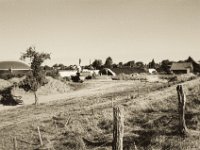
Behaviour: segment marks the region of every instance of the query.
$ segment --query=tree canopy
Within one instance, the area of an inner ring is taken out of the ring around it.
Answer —
[[[101,59],[95,59],[93,63],[92,62],[92,66],[96,69],[100,69],[102,65],[103,64]]]
[[[22,82],[21,87],[22,87],[27,91],[32,91],[34,93],[35,97],[35,105],[39,104],[38,103],[38,98],[36,93],[39,87],[42,86],[47,83],[47,81],[44,74],[42,64],[45,60],[50,59],[50,54],[46,53],[40,53],[36,51],[35,47],[29,47],[24,54],[23,52],[20,59],[23,60],[29,59],[29,60],[31,64],[31,71]]]
[[[113,64],[113,61],[111,57],[108,57],[105,62],[104,66],[108,68],[111,68]]]

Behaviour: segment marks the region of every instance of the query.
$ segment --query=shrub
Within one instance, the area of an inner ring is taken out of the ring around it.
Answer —
[[[6,80],[8,80],[15,77],[20,78],[24,76],[26,74],[22,73],[16,73],[18,74],[10,73],[2,73],[1,75],[0,73],[0,78]]]
[[[132,74],[130,75],[122,73],[114,77],[111,78],[114,80],[147,80],[147,74]]]
[[[46,71],[46,76],[49,76],[55,79],[58,79],[60,76],[58,70],[50,70]]]
[[[103,119],[103,120],[99,122],[97,126],[101,129],[106,131],[107,132],[111,132],[112,130],[113,124],[112,120],[107,120]]]
[[[87,75],[85,79],[89,80],[93,78],[92,77],[90,74],[88,77]]]

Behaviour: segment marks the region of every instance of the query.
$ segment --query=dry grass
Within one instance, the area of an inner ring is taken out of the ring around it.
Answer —
[[[147,79],[147,74],[144,73],[140,74],[128,74],[120,73],[120,74],[114,77],[111,78],[114,80],[137,80],[146,81]]]
[[[0,79],[0,90],[2,90],[12,85],[11,82],[7,81],[3,79]]]
[[[85,149],[100,150],[111,150],[112,132],[112,101],[114,105],[123,104],[125,112],[125,126],[124,149],[129,150],[133,150],[137,147],[138,150],[155,149],[199,149],[199,137],[192,136],[184,138],[180,137],[177,131],[178,118],[177,113],[177,98],[175,88],[177,86],[165,87],[160,90],[160,86],[165,84],[151,83],[140,82],[135,88],[140,84],[140,95],[136,95],[131,99],[130,95],[134,94],[137,90],[128,88],[125,90],[120,92],[106,93],[102,95],[95,95],[91,97],[82,97],[39,105],[36,109],[34,106],[25,106],[18,109],[14,109],[0,112],[0,136],[3,142],[0,141],[0,150],[4,144],[4,149],[13,149],[12,137],[17,137],[18,145],[20,150],[35,149],[39,147],[39,143],[37,131],[37,127],[40,126],[43,140],[45,144],[51,143],[56,150],[70,149],[73,150]],[[199,104],[200,102],[199,85],[198,86],[199,80],[193,80],[195,81],[186,82],[184,86],[187,88],[187,108],[186,121],[188,128],[198,131],[200,128],[200,116],[198,112],[200,108]],[[148,85],[150,87],[150,91],[148,94],[145,90]]]
[[[179,83],[191,80],[197,78],[197,76],[191,73],[190,74],[174,75],[152,75],[144,73],[138,74],[126,74],[122,73],[114,77],[111,78],[114,80],[137,80],[151,82],[161,82],[165,83],[170,82],[174,82]]]
[[[48,83],[40,88],[38,90],[38,94],[42,95],[53,94],[58,93],[62,93],[69,92],[70,90],[70,86],[67,84],[59,80],[55,79],[54,79],[51,77],[47,77]]]

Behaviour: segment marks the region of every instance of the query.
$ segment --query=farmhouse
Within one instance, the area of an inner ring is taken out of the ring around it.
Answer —
[[[174,73],[177,74],[185,74],[193,72],[193,67],[192,63],[185,62],[182,62],[178,63],[173,63],[170,70]]]
[[[186,61],[186,62],[191,63],[192,63],[193,67],[194,74],[195,73],[200,73],[200,63],[195,61],[192,57],[189,57]]]
[[[30,68],[27,64],[17,61],[0,61],[0,76],[11,75],[23,75],[25,74],[31,70]]]

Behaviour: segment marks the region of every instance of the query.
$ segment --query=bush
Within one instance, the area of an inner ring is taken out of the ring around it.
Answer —
[[[130,75],[122,73],[114,77],[111,78],[114,80],[142,80],[146,81],[147,79],[147,74],[132,74]]]
[[[55,79],[58,79],[60,76],[58,70],[50,70],[46,71],[46,76],[49,76]]]
[[[103,120],[99,122],[97,126],[101,129],[108,133],[111,132],[112,132],[113,126],[113,121],[111,120],[107,120],[103,119]]]
[[[71,81],[71,77],[64,77],[60,80],[64,82],[67,81]]]
[[[89,80],[93,78],[92,77],[90,74],[88,77],[87,75],[85,79]]]
[[[197,78],[197,76],[191,73],[190,74],[186,74],[176,75],[163,75],[159,76],[160,78],[161,79],[165,79],[169,81],[167,82],[183,82],[195,79]]]
[[[0,78],[6,80],[8,80],[15,77],[20,78],[24,76],[26,74],[22,73],[16,73],[18,74],[9,73],[2,73],[1,75],[0,73]]]

